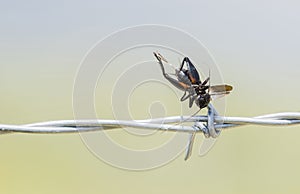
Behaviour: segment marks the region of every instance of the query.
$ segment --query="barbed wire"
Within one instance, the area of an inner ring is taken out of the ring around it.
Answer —
[[[15,133],[53,134],[62,133],[73,133],[97,131],[109,130],[126,127],[153,130],[184,132],[189,133],[189,140],[186,148],[185,161],[191,156],[193,144],[196,133],[202,132],[207,138],[211,137],[214,138],[218,137],[222,129],[228,129],[228,128],[246,125],[270,125],[274,126],[293,125],[300,124],[300,112],[286,112],[264,115],[253,117],[229,117],[219,116],[213,105],[209,104],[208,107],[208,112],[207,116],[202,115],[198,116],[178,116],[141,120],[98,120],[65,120],[42,122],[23,125],[10,125],[0,124],[0,134]]]
[[[176,116],[161,118],[142,120],[101,120],[65,120],[51,121],[21,125],[12,125],[0,124],[0,132],[5,133],[36,133],[40,134],[59,133],[69,133],[84,132],[104,130],[110,130],[124,127],[128,127],[144,129],[168,131],[185,132],[191,133],[192,132],[196,132],[209,133],[208,124],[203,124],[209,121],[210,115],[206,116]],[[215,129],[227,129],[231,127],[235,127],[245,125],[273,125],[271,126],[293,125],[300,124],[300,112],[281,112],[283,113],[268,114],[255,117],[232,117],[214,116],[213,119]],[[186,123],[191,123],[194,122],[194,125],[183,125]],[[200,126],[202,122],[203,126]],[[177,123],[173,125],[172,123]]]

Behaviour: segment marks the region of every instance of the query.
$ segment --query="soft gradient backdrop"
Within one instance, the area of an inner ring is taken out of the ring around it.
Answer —
[[[173,26],[187,31],[203,42],[215,58],[223,74],[225,82],[230,83],[234,86],[234,91],[227,99],[227,116],[252,116],[283,111],[299,111],[300,39],[300,2],[291,0],[285,1],[258,0],[246,1],[235,0],[223,1],[104,1],[12,1],[0,1],[0,116],[0,124],[20,124],[50,120],[73,119],[72,100],[73,82],[80,62],[90,48],[99,40],[118,29],[134,25],[153,23]],[[15,134],[0,136],[0,194],[27,193],[33,194],[46,193],[133,193],[236,193],[299,193],[300,164],[300,127],[268,127],[250,126],[237,128],[223,132],[213,149],[204,157],[198,157],[197,153],[200,143],[197,138],[193,156],[188,162],[183,161],[183,155],[167,165],[157,169],[141,172],[124,171],[105,164],[92,155],[84,145],[78,134],[53,135]]]

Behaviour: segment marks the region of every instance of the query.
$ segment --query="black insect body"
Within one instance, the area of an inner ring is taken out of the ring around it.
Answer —
[[[211,86],[207,85],[209,81],[209,77],[201,83],[200,77],[197,70],[188,57],[185,57],[182,62],[180,68],[175,70],[175,75],[177,79],[172,77],[166,73],[162,62],[168,63],[164,57],[158,53],[153,52],[154,55],[158,61],[161,67],[163,75],[167,80],[180,90],[184,91],[184,95],[181,97],[181,101],[185,101],[185,100],[189,99],[189,107],[193,107],[192,106],[194,102],[201,109],[207,107],[209,103],[212,99],[214,97],[222,96],[229,93],[232,89],[232,86],[228,85],[219,85]],[[187,68],[185,70],[184,68],[185,63]]]

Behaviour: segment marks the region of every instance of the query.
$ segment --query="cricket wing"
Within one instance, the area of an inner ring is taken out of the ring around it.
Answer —
[[[225,85],[227,84],[223,85],[215,85],[210,87],[209,90],[209,94],[211,95],[212,99],[214,99],[222,97],[230,93],[233,89],[233,87],[229,85]]]

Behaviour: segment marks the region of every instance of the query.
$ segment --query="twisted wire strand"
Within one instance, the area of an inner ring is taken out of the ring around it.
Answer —
[[[128,127],[153,130],[172,131],[180,132],[197,133],[201,132],[205,133],[205,129],[198,124],[204,122],[208,123],[210,116],[200,116],[195,116],[191,117],[187,116],[176,116],[161,118],[142,120],[131,120],[133,121],[125,120],[67,120],[51,121],[21,125],[10,125],[0,124],[0,130],[1,134],[14,132],[19,133],[36,133],[40,134],[59,133],[71,133],[95,131],[110,130],[124,127]],[[295,125],[300,124],[300,112],[281,112],[283,113],[268,114],[255,117],[233,117],[213,116],[214,128],[217,129],[225,129],[245,125],[265,125],[278,126]],[[196,123],[193,125],[190,123]]]
[[[225,117],[219,116],[213,106],[209,104],[207,117],[203,115],[190,117],[191,116],[177,116],[143,120],[134,120],[130,121],[126,120],[65,120],[41,122],[24,125],[8,125],[0,124],[0,134],[21,133],[46,134],[61,133],[72,133],[109,130],[125,127],[129,127],[136,128],[154,130],[185,132],[191,134],[186,148],[185,160],[190,158],[196,133],[202,132],[207,138],[210,137],[214,138],[218,137],[221,131],[220,129],[225,129],[245,125],[265,125],[278,126],[295,125],[300,124],[300,112],[287,112],[263,115],[255,117]]]

